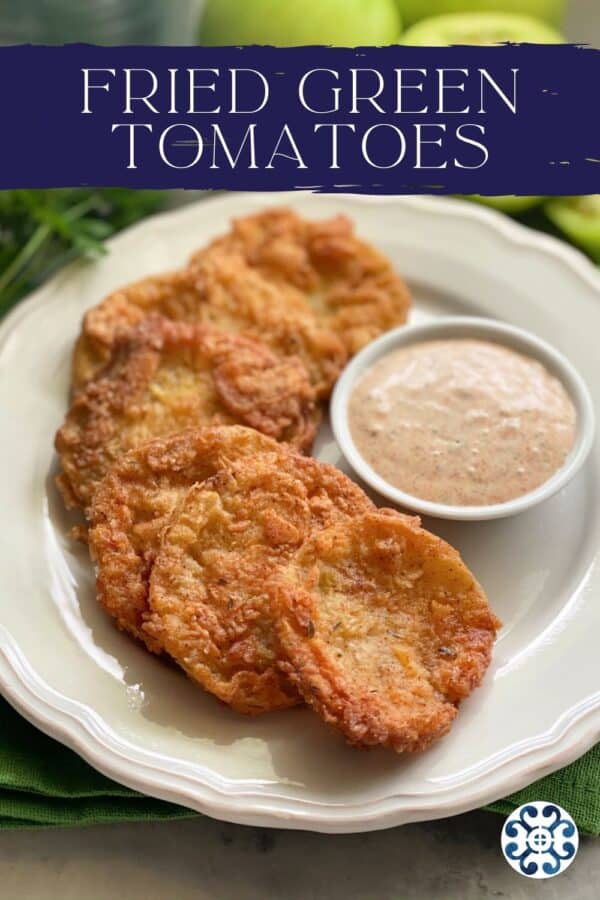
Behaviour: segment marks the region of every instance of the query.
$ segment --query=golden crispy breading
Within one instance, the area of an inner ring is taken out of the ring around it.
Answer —
[[[347,352],[352,355],[385,330],[405,323],[410,305],[410,295],[407,287],[386,257],[371,245],[358,238],[349,219],[342,215],[323,221],[308,221],[286,208],[274,208],[234,221],[231,232],[212,243],[207,250],[200,251],[192,258],[191,268],[216,250],[243,254],[247,263],[281,288],[294,287],[307,298],[320,325],[341,337]]]
[[[310,449],[320,416],[304,365],[295,357],[282,359],[253,339],[227,334],[209,326],[196,326],[149,315],[117,342],[111,362],[101,375],[76,394],[63,426],[57,433],[56,444],[63,470],[61,482],[67,503],[77,502],[85,507],[91,500],[97,485],[119,456],[151,438],[169,434],[190,426],[218,424],[247,424],[280,441],[288,441],[301,450]]]
[[[288,455],[263,454],[253,459],[244,458],[200,485],[193,486],[168,525],[151,576],[149,604],[153,614],[144,628],[195,680],[238,711],[252,715],[292,705],[300,698],[277,665],[278,650],[265,584],[275,568],[286,562],[313,530],[374,509],[363,491],[340,471],[315,460]]]
[[[285,457],[293,451],[252,429],[239,426],[218,426],[198,429],[189,429],[169,437],[156,439],[139,447],[122,457],[111,470],[96,492],[90,511],[89,548],[96,567],[98,600],[115,619],[119,627],[145,642],[152,651],[160,653],[163,649],[152,636],[142,631],[142,624],[148,609],[147,599],[150,571],[160,543],[160,537],[173,511],[192,485],[212,476],[222,468],[241,458],[253,459],[262,453]]]
[[[324,325],[318,320],[303,294],[290,284],[274,283],[244,261],[241,254],[221,250],[217,246],[200,258],[189,269],[196,280],[196,285],[206,299],[201,309],[202,320],[228,331],[241,331],[262,340],[275,352],[283,356],[296,355],[303,361],[319,398],[327,397],[348,358],[340,335],[332,328]]]
[[[72,377],[76,389],[86,383],[108,359],[117,336],[152,312],[173,320],[212,325],[230,333],[243,333],[261,340],[280,356],[299,356],[304,363],[318,395],[323,397],[328,395],[346,359],[346,354],[340,338],[331,330],[320,326],[302,295],[292,287],[276,286],[246,264],[240,255],[223,253],[216,250],[192,268],[151,277],[117,290],[85,315],[81,334],[74,351]]]
[[[269,586],[282,654],[288,660],[281,665],[307,702],[329,723],[341,730],[350,743],[363,748],[382,744],[399,751],[421,750],[450,729],[459,702],[479,684],[488,666],[498,622],[490,610],[482,590],[453,547],[419,527],[418,520],[374,513],[322,531],[305,544],[287,567],[272,578]]]
[[[193,322],[197,321],[196,311],[199,301],[194,279],[187,270],[169,272],[146,278],[116,290],[85,314],[80,336],[75,345],[72,366],[72,379],[74,387],[79,388],[92,378],[109,361],[117,336],[138,323],[148,314],[155,313],[172,319]]]

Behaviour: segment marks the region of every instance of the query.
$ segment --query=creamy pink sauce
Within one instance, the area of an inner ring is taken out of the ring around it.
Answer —
[[[445,504],[465,506],[495,504],[519,497],[544,483],[562,466],[575,440],[576,412],[564,387],[542,364],[501,345],[485,341],[460,339],[429,341],[400,348],[380,359],[358,379],[349,399],[349,424],[355,447],[375,471],[390,484],[418,498]]]

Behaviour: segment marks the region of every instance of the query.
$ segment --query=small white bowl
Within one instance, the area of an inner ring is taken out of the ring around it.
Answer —
[[[424,515],[447,519],[471,521],[501,518],[521,512],[543,501],[565,486],[582,466],[593,444],[595,425],[594,409],[586,384],[570,362],[558,351],[541,339],[522,329],[491,319],[472,317],[443,317],[424,324],[400,327],[386,333],[366,346],[347,365],[336,385],[331,402],[331,422],[336,439],[345,457],[359,476],[377,492],[396,504]],[[360,376],[378,360],[396,348],[429,340],[473,338],[496,342],[541,362],[565,387],[576,410],[576,433],[574,445],[563,465],[546,481],[534,490],[511,500],[496,504],[473,506],[448,505],[425,500],[404,492],[388,483],[363,458],[353,442],[348,422],[348,403],[353,388]]]

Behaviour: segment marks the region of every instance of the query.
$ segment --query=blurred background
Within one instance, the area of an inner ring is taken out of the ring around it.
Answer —
[[[512,22],[506,17],[525,16],[558,29],[568,40],[600,46],[600,0],[167,0],[17,0],[0,0],[0,43],[62,43],[76,41],[111,44],[128,43],[182,44],[271,43],[285,45],[320,42],[340,45],[400,43],[414,39],[413,27],[416,23],[442,15],[468,13],[472,20],[460,22],[460,29],[469,29],[469,42],[475,43],[494,38],[489,28],[496,30],[496,39],[503,40],[503,30],[513,40],[542,40],[545,34],[529,24],[530,34],[522,21]],[[435,42],[454,38],[445,23],[428,23],[424,34]],[[496,15],[496,23],[482,22],[472,17],[482,13]],[[415,34],[424,33],[421,26]]]
[[[542,43],[579,42],[600,48],[600,0],[86,0],[0,0],[0,46],[25,42],[55,44],[78,41],[102,44],[157,44],[214,45],[263,43],[284,46],[316,43],[351,46],[355,45],[407,44],[421,46],[452,44],[492,44],[505,41]],[[162,207],[198,198],[197,192],[159,192],[84,188],[73,190],[36,190],[0,191],[0,314],[68,261],[81,256],[93,257],[104,252],[104,241],[111,234]],[[569,198],[518,197],[471,198],[520,219],[525,224],[568,240],[600,264],[600,195]]]

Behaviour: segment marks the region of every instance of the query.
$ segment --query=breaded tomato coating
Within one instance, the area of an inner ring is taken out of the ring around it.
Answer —
[[[251,715],[283,708],[299,702],[299,694],[278,666],[278,648],[266,584],[275,569],[288,561],[313,531],[373,509],[372,503],[358,486],[335,468],[304,457],[263,454],[254,458],[245,457],[189,491],[165,532],[151,575],[149,602],[153,614],[144,628],[194,680],[238,711]]]
[[[72,363],[72,381],[74,389],[78,389],[99,373],[109,360],[118,337],[143,320],[145,316],[153,313],[178,321],[197,322],[196,310],[200,301],[194,280],[186,270],[178,270],[148,277],[115,290],[95,306],[88,310],[83,319],[81,333],[75,345]]]
[[[67,503],[88,506],[99,482],[122,454],[152,438],[173,433],[187,427],[222,424],[246,424],[280,441],[289,442],[302,451],[312,446],[320,415],[303,363],[296,356],[282,359],[253,339],[227,334],[209,326],[195,326],[150,315],[116,343],[111,361],[98,378],[76,393],[63,425],[55,438],[63,472],[61,482]]]
[[[251,336],[261,341],[280,357],[297,356],[305,363],[312,384],[320,398],[328,395],[347,357],[343,344],[334,331],[319,324],[300,292],[291,287],[277,286],[245,263],[240,254],[222,253],[216,250],[192,268],[150,277],[115,291],[85,315],[80,336],[74,351],[72,374],[74,388],[82,387],[106,363],[119,336],[148,315],[154,313],[176,321],[212,325],[226,332]]]
[[[148,588],[151,569],[160,544],[160,538],[174,510],[192,485],[211,477],[222,468],[241,458],[255,459],[261,453],[284,457],[293,451],[252,429],[240,426],[222,426],[187,430],[166,438],[155,439],[122,456],[98,488],[89,512],[90,524],[88,540],[91,555],[96,567],[97,596],[100,603],[115,620],[119,627],[145,643],[153,652],[163,652],[160,643],[141,629],[148,612]]]
[[[287,208],[272,208],[263,212],[234,220],[231,231],[192,257],[191,268],[217,249],[242,255],[249,265],[282,289],[293,287],[305,297],[320,326],[332,331],[341,338],[348,354],[352,355],[381,333],[406,321],[411,302],[408,288],[386,257],[374,247],[356,236],[351,220],[342,215],[323,221],[308,221]]]
[[[450,729],[460,701],[478,686],[490,662],[492,648],[499,623],[490,610],[485,594],[457,553],[450,545],[421,528],[417,520],[376,512],[327,529],[308,540],[284,570],[271,577],[269,587],[284,662],[281,667],[311,707],[327,722],[341,731],[351,745],[364,748],[382,744],[399,752],[422,750]]]

